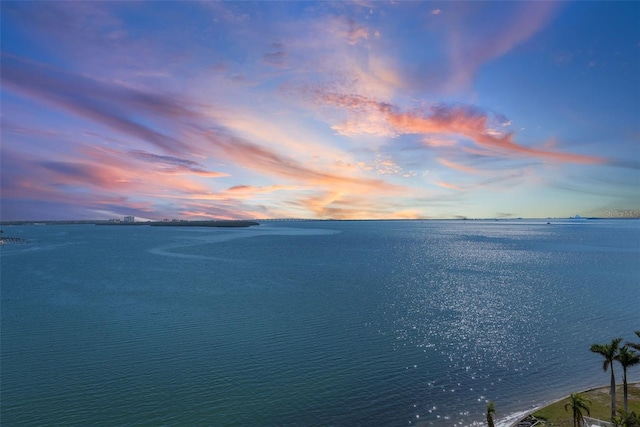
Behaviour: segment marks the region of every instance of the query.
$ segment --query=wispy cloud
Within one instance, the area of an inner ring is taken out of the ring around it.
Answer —
[[[370,31],[364,26],[352,19],[341,17],[336,17],[327,21],[327,23],[324,30],[335,35],[342,39],[352,46],[367,40],[370,36]]]
[[[403,111],[395,105],[358,95],[317,92],[319,103],[354,113],[360,117],[364,116],[363,112],[375,112],[383,116],[386,124],[396,134],[410,134],[426,136],[433,135],[456,135],[467,138],[485,150],[487,155],[510,157],[528,157],[551,161],[588,164],[605,163],[603,158],[528,147],[518,144],[514,139],[514,133],[502,130],[509,122],[503,115],[488,112],[476,106],[461,104],[436,104],[424,109],[409,111]],[[356,133],[358,128],[344,131],[347,136]],[[338,129],[345,129],[350,122],[346,122]]]
[[[422,217],[418,209],[408,209],[398,197],[390,198],[377,198],[373,199],[365,195],[351,194],[344,194],[338,191],[327,191],[311,196],[296,200],[295,204],[305,209],[304,210],[313,212],[315,216],[324,218],[343,219],[361,218],[366,219],[398,218],[411,219]]]
[[[462,191],[465,189],[460,186],[449,182],[446,182],[437,180],[433,182],[439,186],[448,189],[450,189],[458,191]]]
[[[472,8],[464,13],[452,14],[448,35],[450,51],[451,76],[447,84],[450,89],[458,89],[468,88],[480,67],[489,61],[499,58],[530,38],[550,23],[561,6],[558,2],[514,2],[506,8],[511,11],[503,25],[496,25],[491,15],[496,12],[485,7],[480,3],[458,2],[450,6],[460,8]]]
[[[216,201],[220,203],[230,199],[237,200],[243,199],[238,189],[220,193],[212,192],[201,183],[188,179],[177,179],[176,175],[210,178],[222,178],[230,176],[229,172],[213,171],[198,161],[186,157],[214,157],[268,178],[297,184],[308,189],[338,188],[344,195],[364,191],[373,194],[394,194],[402,191],[402,187],[384,180],[362,176],[363,168],[328,171],[299,161],[278,151],[234,135],[212,116],[199,111],[203,106],[187,102],[177,96],[169,97],[161,92],[150,93],[120,85],[79,76],[5,54],[6,59],[2,64],[3,78],[9,88],[15,92],[64,110],[119,134],[125,139],[133,139],[160,153],[154,153],[142,148],[122,151],[97,147],[77,151],[84,159],[40,162],[40,167],[56,178],[56,182],[81,188],[90,185],[108,191],[118,188],[129,193],[134,192],[149,197]],[[291,186],[280,184],[268,188],[294,191]],[[252,187],[252,191],[243,191],[253,197],[264,192]]]
[[[190,117],[192,113],[171,100],[154,94],[145,93],[116,85],[110,85],[96,80],[65,72],[49,66],[42,65],[10,55],[3,55],[1,67],[3,82],[7,88],[48,103],[57,108],[62,108],[73,114],[148,143],[168,153],[178,153],[187,151],[187,145],[178,139],[146,126],[142,121],[138,121],[133,118],[143,116],[154,119],[157,115],[170,120],[176,117]],[[161,127],[161,122],[155,124]]]
[[[286,62],[288,55],[283,44],[281,43],[272,43],[268,52],[264,54],[263,58],[265,63],[274,66],[278,67],[282,67],[286,66]]]
[[[463,105],[437,105],[432,107],[428,113],[393,113],[389,115],[390,122],[404,133],[415,134],[448,133],[458,134],[468,138],[481,147],[490,151],[495,155],[511,157],[529,157],[552,161],[571,163],[591,164],[606,163],[605,159],[600,157],[575,154],[527,147],[514,142],[514,133],[498,133],[489,124],[490,118],[488,114],[476,107]]]
[[[483,174],[483,171],[476,168],[471,167],[456,163],[443,158],[437,158],[438,162],[443,165],[449,168],[460,171],[470,174],[475,175]]]
[[[416,217],[461,214],[511,191],[536,189],[559,193],[557,184],[581,197],[596,197],[611,188],[623,188],[628,200],[640,169],[635,150],[638,142],[636,93],[637,45],[626,52],[618,40],[616,58],[596,55],[585,47],[591,34],[576,26],[585,45],[567,40],[557,44],[555,26],[573,8],[592,7],[554,2],[511,2],[498,5],[480,2],[358,2],[276,3],[215,2],[139,4],[101,2],[3,3],[2,104],[2,214],[16,206],[46,206],[56,211],[72,207],[106,215],[125,211],[157,217],[222,217],[287,216],[351,218]],[[569,52],[571,57],[559,67],[549,59],[555,52]],[[593,175],[611,175],[617,180],[599,185],[587,179]],[[638,7],[626,4],[612,9],[622,9],[634,12]],[[525,84],[546,76],[535,89]],[[584,67],[592,60],[598,63],[587,74]],[[535,64],[536,76],[521,64]],[[583,77],[566,84],[575,71]],[[607,80],[597,72],[607,65]],[[490,208],[512,212],[512,206]]]
[[[133,150],[129,152],[132,157],[158,166],[162,172],[173,174],[193,174],[212,178],[225,177],[230,175],[223,172],[208,171],[200,164],[194,161],[170,156],[165,156],[153,154],[140,150]]]
[[[285,178],[294,182],[301,182],[310,185],[325,185],[346,187],[363,190],[368,189],[374,189],[378,192],[384,191],[391,192],[399,191],[402,187],[377,179],[327,173],[304,165],[292,159],[264,147],[231,135],[219,130],[217,131],[203,130],[202,135],[208,140],[212,147],[220,150],[221,155],[235,163],[271,176]]]

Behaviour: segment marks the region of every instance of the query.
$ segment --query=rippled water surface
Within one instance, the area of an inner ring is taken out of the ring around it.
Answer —
[[[467,425],[482,424],[486,401],[496,401],[499,419],[583,388],[609,382],[598,356],[588,352],[590,344],[621,336],[629,340],[640,326],[640,222],[631,220],[593,221],[505,221],[273,222],[246,229],[63,225],[3,227],[4,235],[29,239],[29,244],[4,245],[1,250],[1,420],[3,426],[47,425],[86,426],[185,426],[342,426]],[[640,380],[637,369],[630,376]]]

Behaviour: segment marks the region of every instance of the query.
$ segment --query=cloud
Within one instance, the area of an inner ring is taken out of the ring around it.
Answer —
[[[438,136],[429,135],[422,138],[422,144],[433,147],[450,147],[456,145],[457,141],[452,138],[445,138]]]
[[[325,31],[336,35],[347,42],[349,45],[354,46],[360,43],[360,42],[369,38],[369,30],[363,26],[358,24],[355,20],[341,17],[337,17],[330,20],[326,23]]]
[[[3,174],[2,185],[3,202],[2,207],[3,218],[27,219],[19,211],[33,205],[49,206],[52,212],[47,212],[47,219],[62,219],[77,218],[82,211],[81,217],[93,219],[130,214],[147,218],[158,219],[167,216],[182,216],[182,210],[188,210],[197,205],[202,208],[201,212],[215,212],[212,216],[222,217],[221,212],[225,212],[224,217],[231,219],[234,205],[237,209],[235,213],[251,212],[252,208],[245,206],[242,199],[250,200],[252,193],[238,194],[232,198],[228,192],[211,193],[211,188],[189,179],[183,179],[172,173],[159,172],[152,168],[141,166],[138,162],[147,162],[149,157],[132,156],[128,153],[96,147],[86,147],[74,153],[75,158],[62,153],[57,156],[67,160],[40,160],[37,153],[30,154],[20,153],[3,147],[0,159]],[[179,158],[173,163],[181,163]]]
[[[3,146],[0,160],[2,171],[2,187],[3,201],[0,214],[3,219],[29,219],[33,220],[52,219],[89,219],[104,218],[105,212],[111,215],[134,214],[138,216],[151,212],[153,204],[139,199],[131,200],[127,194],[128,182],[118,180],[118,168],[111,166],[106,166],[86,160],[82,161],[40,160],[32,155],[16,152]]]
[[[1,67],[3,86],[17,92],[64,109],[75,115],[92,121],[129,136],[146,142],[168,153],[182,153],[189,150],[187,145],[175,138],[152,128],[133,118],[142,116],[153,119],[163,118],[169,121],[179,118],[192,118],[195,114],[171,99],[155,94],[146,93],[117,85],[112,85],[93,79],[65,72],[51,67],[20,59],[12,55],[3,55]]]
[[[30,32],[36,31],[45,33],[48,38],[54,38],[58,43],[53,44],[63,43],[69,46],[62,54],[91,54],[90,47],[114,50],[119,46],[123,46],[119,43],[127,34],[122,21],[117,18],[106,9],[103,4],[96,2],[50,2],[37,4],[29,2],[7,2],[2,5],[2,11]]]
[[[345,194],[339,191],[322,191],[307,197],[295,200],[293,203],[296,207],[301,207],[306,211],[314,212],[314,216],[322,218],[345,219],[351,219],[355,218],[364,219],[375,219],[392,218],[415,219],[421,217],[417,209],[408,209],[397,196],[385,198],[373,198],[358,194]]]
[[[452,5],[462,9],[471,8],[472,10],[460,10],[455,14],[450,14],[452,20],[448,26],[450,76],[447,86],[451,89],[459,89],[468,87],[480,67],[489,61],[504,55],[533,36],[550,23],[561,6],[557,2],[545,1],[541,2],[514,2],[503,12],[506,16],[502,24],[496,25],[494,16],[495,10],[486,8],[481,4],[459,2]]]
[[[288,190],[296,190],[301,188],[298,186],[291,186],[279,185],[263,186],[241,185],[237,185],[230,187],[227,191],[227,193],[238,194],[246,194],[265,193],[269,193],[277,191]]]
[[[111,174],[109,174],[107,168],[101,167],[96,167],[96,165],[87,163],[51,161],[43,161],[38,164],[46,170],[53,172],[52,176],[58,178],[53,178],[53,182],[48,183],[51,185],[72,184],[79,182],[94,186],[106,187],[114,184],[111,178]]]
[[[369,38],[369,31],[364,27],[356,24],[356,22],[352,20],[348,20],[348,26],[347,39],[351,45],[357,44],[361,39],[365,40]]]
[[[461,191],[465,190],[461,187],[452,183],[437,180],[433,182],[439,186],[448,189],[452,189],[457,191]]]
[[[525,147],[515,142],[513,133],[500,130],[510,123],[508,119],[502,115],[488,112],[476,106],[463,104],[435,104],[425,109],[405,111],[391,104],[356,94],[325,93],[320,89],[316,93],[318,103],[344,110],[359,117],[364,117],[368,111],[380,114],[393,132],[398,135],[407,134],[420,135],[426,137],[433,135],[455,135],[467,138],[485,150],[484,154],[505,157],[528,157],[543,160],[572,163],[591,164],[606,163],[605,159],[599,157],[567,153],[557,151]],[[359,128],[348,128],[348,121],[338,126],[346,135],[355,134]]]
[[[438,162],[443,165],[449,168],[460,171],[470,174],[476,175],[483,174],[483,171],[478,169],[452,162],[443,158],[437,158]]]
[[[363,168],[326,168],[282,154],[276,147],[281,145],[278,135],[256,131],[267,138],[262,145],[235,135],[222,124],[221,118],[207,113],[209,107],[160,92],[151,93],[122,85],[85,77],[5,54],[2,66],[4,87],[16,93],[47,104],[121,135],[118,139],[93,131],[86,136],[105,144],[88,146],[78,145],[75,153],[70,156],[60,152],[59,158],[38,162],[38,172],[33,177],[21,176],[24,182],[54,182],[58,185],[47,189],[48,193],[37,195],[27,185],[16,189],[17,194],[26,194],[43,199],[54,198],[64,187],[104,194],[115,190],[123,194],[135,194],[139,199],[155,198],[162,207],[163,200],[197,201],[206,200],[224,204],[229,200],[259,200],[259,195],[277,191],[300,194],[305,191],[332,188],[338,189],[344,194],[363,192],[373,195],[396,194],[407,189],[381,179],[369,178]],[[203,160],[212,156],[235,168],[242,168],[275,184],[213,193],[209,186],[192,179],[181,179],[177,175],[211,178],[229,177],[227,172],[212,171],[201,162],[192,160],[193,155]],[[290,143],[293,150],[308,150],[309,144]],[[155,150],[155,154],[143,147],[133,149],[142,142]],[[345,151],[339,150],[331,154],[334,158],[341,158]],[[254,212],[257,206],[246,206],[242,212]],[[256,124],[244,123],[241,128],[246,129]],[[109,148],[109,144],[115,146],[132,148]]]
[[[372,98],[357,94],[349,94],[327,91],[323,88],[315,88],[308,91],[308,95],[312,97],[317,104],[333,107],[348,113],[347,119],[330,127],[343,136],[372,135],[383,137],[394,137],[398,136],[398,132],[388,120],[388,115],[394,107],[388,103],[377,101]]]
[[[271,65],[277,67],[282,67],[286,66],[286,62],[288,55],[284,48],[284,45],[280,43],[272,43],[270,51],[264,54],[263,59],[266,64]]]
[[[403,172],[403,168],[393,161],[390,156],[385,156],[385,157],[378,155],[375,160],[375,168],[378,175],[401,175]]]
[[[12,33],[11,52],[29,56],[50,65],[6,53],[2,56],[2,91],[13,108],[5,106],[3,144],[24,154],[24,171],[3,166],[3,196],[31,198],[71,200],[69,193],[94,195],[96,207],[103,197],[105,210],[113,210],[119,202],[132,209],[155,209],[161,216],[172,214],[212,216],[243,215],[363,217],[418,216],[439,202],[426,190],[459,197],[445,206],[454,210],[477,190],[501,191],[534,182],[540,169],[551,170],[550,164],[604,164],[607,159],[568,152],[568,147],[530,139],[542,130],[516,131],[507,116],[468,104],[433,103],[444,86],[467,89],[484,64],[509,54],[540,33],[555,16],[555,3],[509,3],[497,8],[471,2],[448,3],[444,12],[434,4],[373,2],[364,9],[352,3],[324,3],[295,6],[295,14],[282,4],[200,3],[186,9],[133,7],[104,3],[83,3],[76,13],[73,4],[55,3],[41,8],[13,3],[6,5],[21,11],[7,14]],[[482,99],[495,105],[507,105],[485,94],[484,85],[473,92],[456,94],[453,99]],[[529,176],[510,179],[516,168],[528,168]],[[172,23],[193,24],[167,27],[158,16],[176,18]],[[638,162],[622,159],[615,164],[638,169]],[[555,130],[565,138],[565,124],[557,123]],[[583,153],[594,153],[600,148],[594,144]],[[28,45],[40,47],[35,51],[21,49]],[[5,120],[19,124],[8,130]],[[579,167],[586,174],[596,170]]]
[[[502,133],[489,126],[491,118],[487,113],[474,106],[462,105],[441,105],[432,106],[430,111],[425,114],[419,113],[393,113],[389,115],[389,120],[400,132],[410,134],[422,134],[445,133],[457,134],[466,137],[474,142],[479,146],[498,156],[513,157],[530,157],[542,160],[554,161],[566,163],[594,164],[605,163],[605,159],[599,157],[567,153],[541,149],[531,148],[520,145],[513,140],[513,133]]]
[[[140,150],[133,150],[128,153],[135,158],[158,166],[162,172],[174,174],[193,174],[205,177],[216,178],[230,176],[226,173],[210,171],[205,170],[202,165],[194,161],[170,156],[165,156],[153,154]]]
[[[202,135],[208,140],[212,147],[220,150],[220,154],[237,164],[252,170],[260,172],[268,176],[274,176],[309,185],[332,186],[339,186],[362,190],[367,189],[371,190],[393,192],[401,190],[402,188],[382,180],[323,172],[304,165],[290,158],[241,138],[230,135],[219,128],[218,130],[203,130]]]

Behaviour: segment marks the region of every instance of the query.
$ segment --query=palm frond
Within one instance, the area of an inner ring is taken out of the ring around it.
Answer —
[[[615,359],[621,364],[623,368],[627,368],[635,365],[640,364],[640,355],[633,350],[630,350],[625,344],[620,350],[618,354]]]

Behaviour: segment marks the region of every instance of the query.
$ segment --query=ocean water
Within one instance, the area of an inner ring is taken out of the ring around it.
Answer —
[[[556,221],[448,221],[268,222],[246,229],[56,225],[3,227],[4,235],[29,239],[29,244],[4,245],[1,249],[1,382],[1,426],[482,426],[487,401],[495,401],[502,426],[518,414],[577,390],[609,383],[599,356],[588,352],[592,343],[605,343],[617,335],[631,341],[640,326],[640,221],[630,220]],[[629,378],[640,381],[640,369],[631,369]]]

